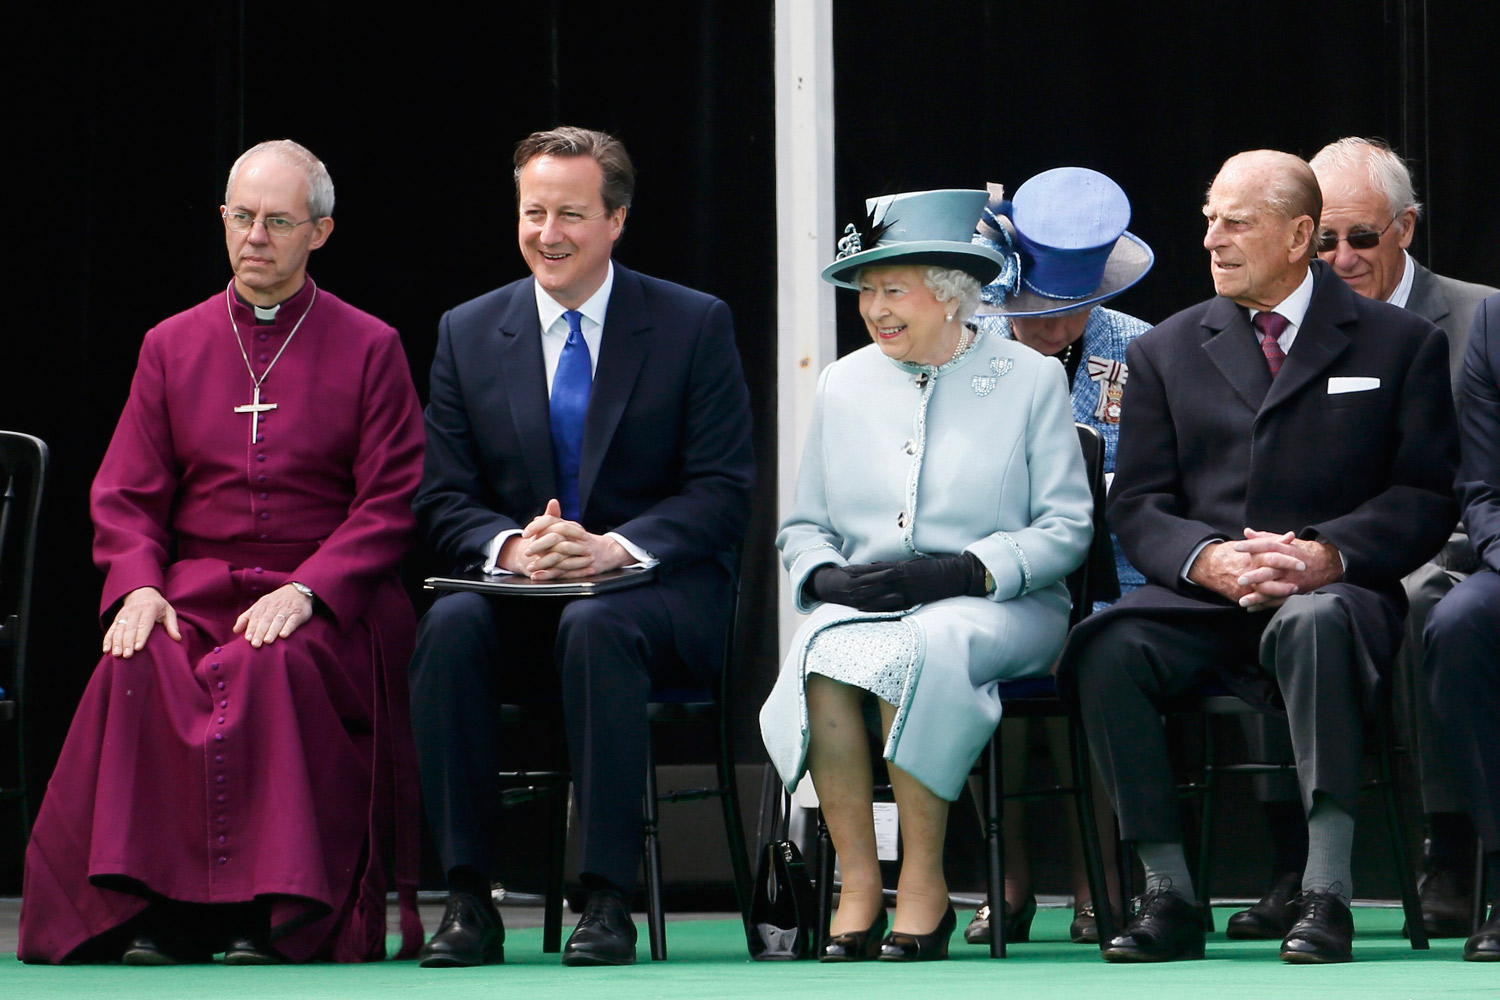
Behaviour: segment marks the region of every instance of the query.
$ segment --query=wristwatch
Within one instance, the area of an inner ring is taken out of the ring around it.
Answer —
[[[310,601],[316,602],[315,595],[311,588],[297,581],[289,581],[290,585],[296,589],[299,593]]]

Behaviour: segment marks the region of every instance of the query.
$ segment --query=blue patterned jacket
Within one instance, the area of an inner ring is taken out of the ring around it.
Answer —
[[[1105,472],[1113,474],[1120,424],[1097,416],[1100,393],[1105,383],[1090,377],[1088,358],[1097,357],[1124,364],[1127,345],[1150,328],[1150,324],[1129,315],[1102,307],[1095,307],[1079,341],[1084,356],[1074,376],[1070,390],[1075,421],[1093,426],[1101,432],[1105,445]],[[1145,582],[1142,574],[1130,564],[1121,551],[1118,539],[1114,539],[1116,569],[1122,594],[1135,589]],[[974,324],[991,335],[1014,339],[1008,322],[1003,316],[977,316]]]

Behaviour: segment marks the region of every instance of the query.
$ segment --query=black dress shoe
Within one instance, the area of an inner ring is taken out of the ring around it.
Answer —
[[[1493,962],[1500,961],[1500,906],[1492,906],[1489,918],[1476,933],[1468,938],[1463,948],[1463,958],[1467,961],[1476,961]]]
[[[224,965],[249,966],[260,966],[282,964],[287,961],[270,947],[260,934],[238,933],[230,940],[225,951],[223,961]]]
[[[128,942],[121,955],[121,963],[134,966],[165,966],[185,964],[198,964],[210,962],[212,957],[206,948],[195,948],[147,933],[139,933]]]
[[[863,931],[847,932],[831,936],[825,945],[819,960],[823,962],[848,962],[872,960],[879,957],[882,939],[887,929],[888,917],[887,910],[883,906],[869,927]]]
[[[1086,944],[1099,945],[1099,932],[1095,907],[1092,902],[1087,902],[1075,907],[1074,914],[1069,930],[1070,940],[1076,944]]]
[[[472,967],[490,963],[503,963],[505,930],[500,916],[490,899],[482,899],[471,893],[456,892],[449,895],[446,908],[437,930],[420,950],[420,967],[432,968]]]
[[[1228,919],[1225,932],[1227,938],[1235,940],[1281,940],[1298,917],[1292,904],[1301,889],[1302,872],[1284,871],[1276,875],[1272,886],[1260,900],[1247,909],[1232,914]]]
[[[1287,933],[1281,945],[1280,957],[1283,961],[1294,964],[1326,964],[1352,961],[1352,940],[1354,929],[1351,911],[1347,905],[1335,894],[1303,891],[1294,902],[1300,916]]]
[[[949,941],[956,926],[956,913],[950,904],[933,931],[925,934],[911,934],[893,931],[881,941],[878,958],[883,961],[907,962],[946,959],[948,955]]]
[[[1417,888],[1423,922],[1429,938],[1447,938],[1468,937],[1470,926],[1473,873],[1439,865],[1430,855],[1424,853],[1422,874],[1418,877]],[[1409,930],[1403,923],[1402,936],[1409,936]]]
[[[1113,938],[1102,952],[1103,959],[1113,962],[1160,962],[1184,959],[1200,959],[1204,957],[1205,919],[1206,908],[1203,904],[1191,901],[1169,890],[1161,889],[1145,894],[1137,912],[1126,924],[1122,932]]]
[[[1030,930],[1037,908],[1036,898],[1032,894],[1018,910],[1012,911],[1008,902],[1004,902],[1005,942],[1028,942]],[[991,907],[987,902],[980,906],[964,931],[964,940],[970,944],[989,944],[991,940]]]
[[[637,932],[631,919],[627,902],[621,894],[605,891],[590,892],[584,913],[565,945],[561,963],[570,966],[614,966],[635,964]]]

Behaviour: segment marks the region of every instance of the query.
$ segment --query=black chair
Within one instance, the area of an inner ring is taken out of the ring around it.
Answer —
[[[17,805],[22,847],[30,835],[30,816],[26,783],[23,709],[30,609],[37,532],[49,449],[42,440],[23,433],[0,431],[0,476],[4,481],[4,491],[0,503],[0,726],[13,730],[15,753],[12,766],[0,766],[0,802],[14,800]]]
[[[1179,784],[1179,794],[1199,800],[1197,883],[1199,897],[1209,900],[1214,846],[1214,798],[1219,774],[1263,774],[1296,772],[1294,763],[1250,760],[1233,763],[1215,762],[1212,717],[1253,714],[1259,710],[1216,682],[1207,683],[1179,698],[1169,706],[1169,715],[1202,718],[1203,754],[1197,776]],[[1402,799],[1394,756],[1395,724],[1389,684],[1381,694],[1377,717],[1365,719],[1366,741],[1373,743],[1378,773],[1361,787],[1365,791],[1380,791],[1391,844],[1391,861],[1400,891],[1413,950],[1428,950],[1428,936],[1422,921],[1413,868],[1409,854],[1406,826],[1400,806]],[[1213,930],[1210,907],[1208,930]]]
[[[666,960],[666,950],[658,803],[688,802],[717,797],[721,804],[737,902],[743,920],[748,920],[751,878],[738,793],[731,729],[732,664],[739,603],[739,579],[736,571],[731,618],[725,641],[724,661],[717,692],[701,689],[654,690],[647,708],[650,725],[691,723],[715,731],[716,786],[659,792],[653,751],[648,743],[646,787],[643,799],[645,886],[647,897],[650,950],[653,961]],[[569,797],[571,774],[564,770],[501,772],[502,782],[514,786],[501,793],[506,806],[545,797],[550,803],[550,828],[543,933],[543,952],[560,952]],[[508,702],[499,709],[502,724],[543,724],[560,734],[564,727],[560,702]]]
[[[1071,797],[1074,805],[1102,949],[1115,934],[1103,864],[1098,845],[1098,827],[1093,805],[1090,756],[1081,717],[1060,698],[1053,677],[1004,681],[998,686],[1005,718],[1067,718],[1071,765],[1070,782],[1003,793],[1001,787],[998,731],[990,740],[983,755],[984,823],[989,875],[988,897],[991,903],[990,957],[1005,958],[1007,953],[1001,904],[1004,894],[1003,805],[1005,801],[1034,801],[1055,797]],[[1113,565],[1113,549],[1105,519],[1104,441],[1097,429],[1081,423],[1076,425],[1094,504],[1095,549],[1102,547],[1102,557],[1093,554],[1067,579],[1072,605],[1070,628],[1092,612],[1096,590],[1093,568],[1101,557]]]
[[[992,911],[990,953],[993,958],[1007,957],[1000,906],[1004,897],[1003,800],[1028,800],[1071,795],[1078,815],[1091,892],[1096,902],[1110,899],[1099,849],[1090,782],[1089,754],[1080,716],[1059,698],[1054,680],[1050,677],[1002,682],[999,687],[1004,716],[1033,718],[1060,717],[1068,718],[1072,766],[1071,783],[1001,794],[998,732],[992,736],[980,758],[983,776],[983,822],[986,843],[989,897]],[[1102,532],[1105,545],[1109,546],[1104,517],[1104,441],[1099,432],[1088,424],[1075,425],[1094,504],[1093,520],[1096,537]],[[820,809],[817,820],[817,856],[815,867],[819,898],[818,918],[814,946],[818,954],[826,940],[832,908],[834,850]],[[1067,579],[1072,605],[1070,627],[1091,612],[1095,589],[1091,568],[1094,558],[1087,558]],[[1113,924],[1108,905],[1095,905],[1102,948],[1114,934]],[[888,791],[888,787],[876,787],[877,794]]]

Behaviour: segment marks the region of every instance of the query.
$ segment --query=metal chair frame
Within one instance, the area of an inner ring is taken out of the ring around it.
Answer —
[[[644,824],[643,857],[645,868],[650,952],[654,962],[667,959],[662,882],[659,804],[718,798],[721,804],[737,902],[743,922],[749,919],[751,877],[738,792],[730,721],[732,717],[732,662],[739,604],[739,577],[736,567],[732,610],[725,640],[724,661],[716,694],[701,690],[673,690],[653,692],[647,714],[649,724],[695,723],[716,729],[717,786],[659,792],[654,755],[649,740],[647,746],[646,785],[642,805]],[[543,797],[550,799],[550,829],[543,934],[543,953],[560,952],[569,795],[571,772],[564,770],[544,771],[503,771],[500,775],[503,782],[520,784],[501,793],[506,806]],[[559,702],[504,703],[500,710],[501,723],[544,722],[562,732],[563,720]]]

